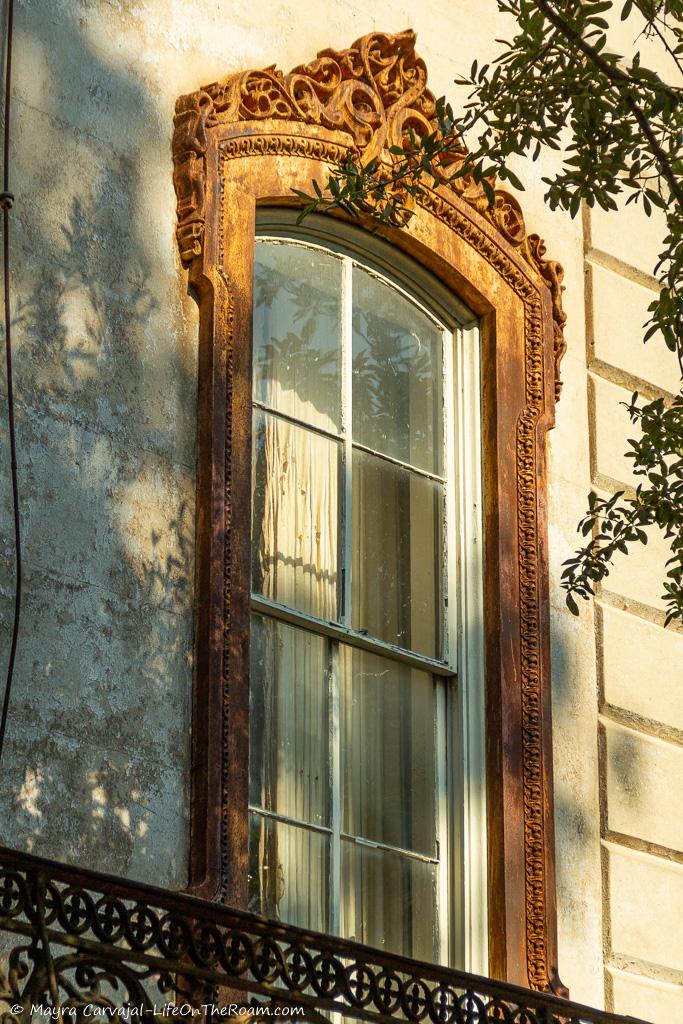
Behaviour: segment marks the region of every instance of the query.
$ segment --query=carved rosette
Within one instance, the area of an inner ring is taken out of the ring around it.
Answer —
[[[391,163],[390,146],[400,146],[411,128],[417,136],[438,130],[435,97],[427,87],[426,63],[415,53],[416,34],[409,30],[394,35],[375,33],[360,38],[348,50],[322,50],[315,60],[285,74],[274,67],[239,72],[177,100],[173,143],[174,181],[177,198],[177,237],[182,259],[188,262],[202,253],[205,218],[205,190],[207,131],[216,126],[273,119],[305,123],[349,134],[348,152],[366,163],[374,158]],[[482,187],[467,179],[458,179],[454,184],[460,196],[497,227],[508,242],[519,250],[549,288],[553,302],[556,399],[560,392],[559,364],[566,348],[562,332],[566,318],[562,308],[563,272],[559,263],[545,259],[545,245],[537,235],[526,235],[523,213],[514,196],[494,187],[495,203],[489,205]]]

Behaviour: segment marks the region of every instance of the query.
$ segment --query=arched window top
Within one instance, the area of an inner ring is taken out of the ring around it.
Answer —
[[[276,69],[242,71],[178,99],[176,106],[173,147],[178,220],[177,237],[182,259],[189,262],[202,254],[207,213],[206,192],[207,152],[221,137],[245,140],[220,147],[226,155],[275,153],[312,156],[322,160],[339,160],[352,150],[365,162],[377,157],[391,163],[390,147],[400,145],[410,128],[418,135],[438,130],[435,97],[427,87],[427,67],[415,50],[416,35],[411,29],[397,34],[372,33],[357,40],[346,51],[322,50],[316,59],[285,74]],[[567,317],[562,308],[563,272],[559,262],[545,259],[545,243],[535,234],[527,235],[522,209],[512,194],[494,187],[495,202],[490,206],[482,186],[466,176],[455,184],[460,198],[498,230],[503,239],[516,249],[540,276],[551,292],[554,335],[556,398],[561,388],[559,365],[566,348],[562,332]],[[279,132],[279,121],[300,125],[294,134]],[[318,146],[295,144],[295,139],[318,139]]]
[[[347,256],[370,272],[374,272],[400,291],[404,292],[429,315],[451,328],[458,326],[467,327],[477,321],[477,315],[450,289],[446,288],[440,280],[419,262],[403,253],[383,237],[351,223],[317,214],[310,215],[301,224],[297,224],[297,210],[278,205],[270,206],[262,205],[256,209],[256,238],[264,237],[288,239],[297,244],[312,246],[340,256]]]
[[[443,414],[445,395],[443,386],[445,336],[460,320],[455,318],[455,301],[445,302],[440,318],[423,285],[419,299],[416,286],[401,282],[347,246],[321,246],[290,229],[274,234],[260,226],[256,241],[254,288],[254,398],[285,415],[293,416],[335,436],[351,430],[355,441],[429,474],[442,476],[445,464]],[[473,322],[472,314],[457,303],[467,322]]]
[[[292,189],[309,190],[312,179],[325,180],[327,165],[353,151],[387,160],[409,126],[417,132],[434,129],[434,98],[427,88],[425,64],[415,53],[413,33],[365,36],[345,51],[322,51],[316,60],[285,75],[275,71],[245,71],[179,99],[175,114],[174,179],[178,201],[178,242],[200,305],[196,667],[193,740],[192,887],[198,894],[245,905],[248,841],[249,633],[251,594],[251,523],[254,253],[257,229],[276,209],[297,206]],[[480,868],[489,878],[488,948],[490,973],[529,987],[563,991],[557,975],[546,503],[545,436],[553,421],[563,347],[562,268],[544,258],[545,246],[536,234],[527,235],[519,203],[498,189],[490,209],[480,188],[465,180],[457,192],[438,185],[420,197],[409,225],[402,229],[368,224],[385,276],[400,285],[407,258],[421,266],[435,301],[425,304],[432,318],[469,308],[480,323],[484,549],[484,630],[486,689],[488,863]],[[344,249],[345,218],[326,218],[327,244]],[[420,270],[412,293],[420,306]]]

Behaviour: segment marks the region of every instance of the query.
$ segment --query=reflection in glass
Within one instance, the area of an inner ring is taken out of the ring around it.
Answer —
[[[288,242],[257,241],[255,253],[254,316],[254,399],[302,421],[332,431],[338,430],[340,423],[340,344],[342,260],[335,256]]]
[[[437,872],[434,864],[392,852],[360,845],[350,840],[342,840],[341,929],[343,937],[399,954],[431,962],[439,962],[439,940],[437,920]]]
[[[355,450],[353,456],[352,624],[354,628],[366,630],[372,636],[427,656],[441,657],[443,605],[442,576],[442,524],[443,488],[441,484],[403,469],[376,456]]]
[[[343,623],[371,637],[427,657],[442,658],[444,638],[444,483],[429,476],[444,477],[443,329],[391,284],[341,256],[288,241],[262,240],[256,243],[254,305],[254,422],[252,494],[252,591],[280,606],[279,611],[254,600],[251,633],[249,908],[263,915],[324,931],[332,928],[349,938],[428,961],[439,960],[438,835],[445,835],[438,804],[437,760],[443,769],[446,751],[437,749],[437,696],[444,697],[430,672],[348,644],[346,636],[326,637],[314,619],[341,622],[341,580],[350,580],[350,607],[344,609]],[[347,311],[352,313],[350,364],[351,387],[342,389],[342,333]],[[348,411],[353,436],[338,437]],[[354,450],[347,460],[345,442]]]
[[[338,443],[261,411],[255,409],[253,449],[252,587],[254,591],[282,604],[325,619],[336,619],[337,612],[339,452]]]
[[[430,674],[362,650],[341,646],[340,711],[342,832],[433,856],[436,854],[436,752],[435,726],[436,714],[434,683]]]
[[[443,332],[420,310],[398,291],[362,269],[353,267],[353,437],[360,444],[437,475],[442,475],[443,430],[442,363]]]
[[[269,918],[322,931],[328,927],[327,895],[329,862],[329,837],[325,834],[290,825],[253,813],[250,818],[248,897],[248,910]]]
[[[250,804],[293,818],[319,825],[328,825],[329,784],[328,773],[328,688],[327,681],[328,655],[326,642],[321,636],[254,614],[251,621],[251,642],[250,769]]]

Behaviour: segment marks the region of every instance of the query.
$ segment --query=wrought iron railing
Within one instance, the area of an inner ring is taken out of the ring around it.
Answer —
[[[230,1005],[251,1006],[251,1011],[308,1020],[329,1021],[334,1016],[395,1024],[425,1022],[440,1024],[620,1024],[635,1020],[592,1009],[549,995],[385,953],[359,944],[273,922],[217,904],[21,854],[0,848],[0,945],[5,965],[2,981],[3,1022],[58,1019],[74,1022],[158,1017],[220,1021],[230,1014]]]

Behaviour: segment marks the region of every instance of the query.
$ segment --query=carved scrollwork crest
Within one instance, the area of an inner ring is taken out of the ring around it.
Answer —
[[[373,33],[358,39],[350,48],[339,51],[328,49],[319,52],[316,59],[285,74],[274,66],[236,73],[177,100],[173,151],[178,223],[177,236],[182,260],[187,261],[201,255],[204,235],[207,132],[214,127],[244,122],[285,121],[312,125],[349,135],[348,148],[366,163],[374,158],[391,163],[390,147],[400,146],[411,130],[418,136],[437,130],[436,100],[427,86],[427,67],[415,51],[416,33],[410,30],[395,34]],[[465,177],[454,183],[459,196],[496,226],[510,244],[519,249],[552,292],[555,329],[556,397],[560,389],[558,366],[564,351],[562,297],[562,270],[558,263],[544,259],[545,246],[538,236],[527,236],[522,212],[516,198],[495,187],[495,202],[490,206],[482,186]]]

